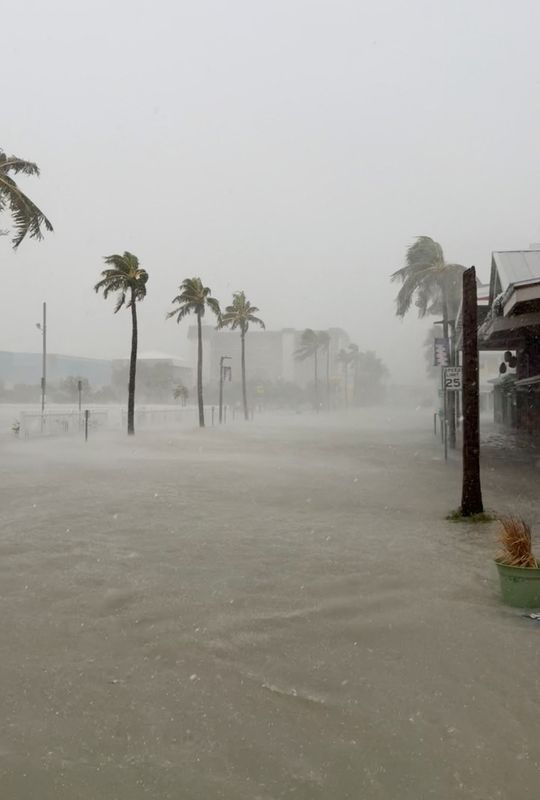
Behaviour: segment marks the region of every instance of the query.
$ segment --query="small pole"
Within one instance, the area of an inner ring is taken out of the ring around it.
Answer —
[[[213,405],[211,408],[211,416],[212,426],[214,426],[215,422],[214,417],[215,419],[215,408]]]
[[[223,406],[223,423],[226,424],[227,420],[227,405]]]
[[[433,416],[434,430],[434,435],[437,436],[437,413],[435,412]]]
[[[41,410],[43,416],[45,409],[46,387],[46,380],[47,344],[46,337],[47,333],[46,310],[46,302],[43,302],[43,311],[42,334],[43,343],[42,364],[42,387]]]
[[[448,458],[448,429],[447,406],[447,393],[444,380],[445,370],[443,370],[443,391],[444,413],[443,417],[444,421],[444,458],[446,462]]]
[[[84,413],[85,423],[85,441],[88,441],[88,437],[89,417],[90,413],[88,409],[86,409]]]

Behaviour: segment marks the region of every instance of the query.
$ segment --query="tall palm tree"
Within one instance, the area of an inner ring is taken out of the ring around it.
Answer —
[[[231,305],[227,306],[220,322],[220,327],[230,327],[232,331],[237,328],[240,330],[241,340],[241,363],[243,407],[245,420],[249,419],[247,399],[246,380],[245,343],[245,339],[250,323],[256,324],[264,329],[265,325],[263,321],[255,315],[259,310],[257,307],[251,305],[243,291],[233,293],[233,300]]]
[[[318,414],[319,408],[318,368],[318,352],[321,346],[318,333],[311,329],[305,329],[301,335],[300,344],[299,348],[295,351],[295,358],[301,362],[312,357],[314,365],[314,407]]]
[[[461,294],[461,284],[464,267],[457,263],[446,263],[441,245],[430,237],[420,236],[407,250],[405,266],[391,274],[391,280],[402,283],[396,298],[396,314],[403,318],[410,308],[414,299],[420,318],[430,314],[442,315],[443,335],[445,339],[449,339],[449,330],[457,315]],[[455,448],[455,426],[454,393],[449,394],[449,445]],[[453,345],[450,351],[450,364],[454,363]]]
[[[126,250],[123,255],[115,254],[105,257],[104,261],[110,267],[101,272],[102,279],[94,286],[96,293],[102,290],[105,300],[111,292],[119,293],[114,311],[116,314],[124,305],[131,310],[132,326],[131,351],[130,357],[128,391],[128,408],[127,431],[128,435],[134,435],[134,417],[136,372],[138,337],[138,328],[136,302],[142,300],[146,295],[146,286],[148,279],[148,273],[141,268],[137,257]]]
[[[20,174],[39,176],[39,169],[36,164],[14,156],[7,156],[4,151],[0,148],[0,213],[6,209],[10,212],[14,223],[14,236],[12,242],[15,250],[27,235],[38,240],[42,238],[42,228],[48,231],[54,230],[51,224],[44,214],[22,191],[12,176]]]
[[[320,331],[318,334],[319,345],[320,349],[326,356],[326,384],[327,406],[327,410],[330,411],[330,352],[331,338],[328,331]]]
[[[202,320],[208,307],[216,316],[219,324],[222,317],[218,300],[211,296],[211,289],[203,285],[199,277],[185,279],[179,287],[180,293],[171,301],[178,306],[167,314],[167,318],[176,317],[177,324],[193,312],[197,319],[198,343],[197,376],[197,385],[199,420],[200,427],[205,427],[202,377],[203,357],[202,334]]]

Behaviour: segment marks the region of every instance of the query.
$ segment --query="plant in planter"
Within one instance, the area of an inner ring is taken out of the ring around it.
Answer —
[[[504,517],[500,519],[501,529],[500,536],[501,550],[497,555],[495,561],[499,575],[503,601],[512,607],[527,608],[540,607],[540,567],[536,558],[532,552],[532,543],[530,526],[522,519],[518,517]]]

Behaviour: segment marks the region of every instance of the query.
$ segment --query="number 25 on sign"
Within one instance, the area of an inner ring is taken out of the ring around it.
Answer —
[[[462,367],[447,367],[444,371],[444,385],[446,390],[451,391],[459,391],[462,387]]]

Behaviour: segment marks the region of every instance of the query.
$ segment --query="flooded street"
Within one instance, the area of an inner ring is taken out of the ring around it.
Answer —
[[[143,800],[275,800],[288,797],[306,800],[461,798],[484,800],[513,797],[517,775],[521,800],[537,800],[540,777],[538,730],[539,628],[500,604],[492,557],[496,549],[493,525],[457,525],[444,520],[445,513],[459,503],[460,463],[444,464],[424,411],[399,420],[386,411],[359,413],[342,422],[305,417],[264,420],[254,425],[170,434],[141,434],[133,441],[95,437],[85,448],[79,440],[3,441],[1,458],[3,495],[0,547],[2,615],[0,782],[2,800]],[[536,471],[497,463],[484,468],[485,505],[503,510],[515,503],[534,521]]]

